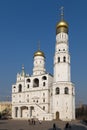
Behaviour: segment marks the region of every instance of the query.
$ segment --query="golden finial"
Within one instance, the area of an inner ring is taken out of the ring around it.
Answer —
[[[38,51],[34,53],[34,57],[37,56],[41,56],[45,57],[44,53],[40,50],[40,41],[38,41]]]

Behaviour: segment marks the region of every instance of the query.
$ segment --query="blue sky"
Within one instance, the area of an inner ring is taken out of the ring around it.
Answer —
[[[76,102],[79,103],[87,103],[87,6],[87,0],[81,0],[77,1],[73,0],[4,0],[0,1],[0,99],[1,101],[2,97],[10,96],[11,94],[11,87],[16,81],[16,73],[21,72],[21,68],[22,64],[24,64],[26,73],[32,74],[33,64],[33,56],[35,51],[37,51],[38,47],[38,41],[40,41],[40,46],[41,50],[45,53],[46,59],[46,67],[47,71],[53,74],[53,60],[55,48],[56,34],[56,24],[60,19],[60,10],[59,10],[61,6],[64,6],[64,18],[69,24],[69,43],[71,59],[71,72],[72,82],[75,83],[76,95]]]

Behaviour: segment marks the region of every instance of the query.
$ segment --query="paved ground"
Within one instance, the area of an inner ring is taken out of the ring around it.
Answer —
[[[66,130],[64,129],[66,122],[58,121],[43,121],[40,125],[39,122],[36,122],[35,125],[29,124],[27,120],[0,120],[0,130],[53,130],[53,123],[55,123],[57,128],[56,130]],[[71,126],[71,128],[66,129],[68,130],[87,130],[87,126],[81,123],[79,122],[81,121],[72,121],[74,122],[70,122]]]

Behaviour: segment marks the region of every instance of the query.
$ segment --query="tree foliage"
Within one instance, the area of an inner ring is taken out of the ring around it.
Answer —
[[[77,108],[76,109],[76,118],[79,119],[83,119],[81,120],[87,119],[87,107],[81,106],[83,107]]]

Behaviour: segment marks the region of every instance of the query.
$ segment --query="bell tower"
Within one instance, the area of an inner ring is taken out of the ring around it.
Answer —
[[[70,120],[74,120],[75,118],[75,90],[74,85],[71,81],[70,63],[70,61],[69,47],[68,36],[68,31],[69,27],[67,22],[64,19],[64,11],[62,6],[61,9],[61,18],[59,22],[57,23],[56,28],[56,43],[55,47],[54,62],[54,76],[53,83],[52,104],[52,112],[54,116],[54,119],[60,118],[58,119],[66,121]]]
[[[61,9],[61,18],[60,22],[57,23],[56,28],[56,44],[55,48],[54,63],[54,82],[61,81],[69,81],[71,80],[70,73],[70,59],[69,50],[68,35],[68,23],[64,20],[64,16],[63,7]]]
[[[34,54],[34,61],[33,74],[34,76],[37,75],[45,74],[46,73],[45,64],[45,56],[43,52],[39,49],[38,48],[38,52],[37,50]]]

